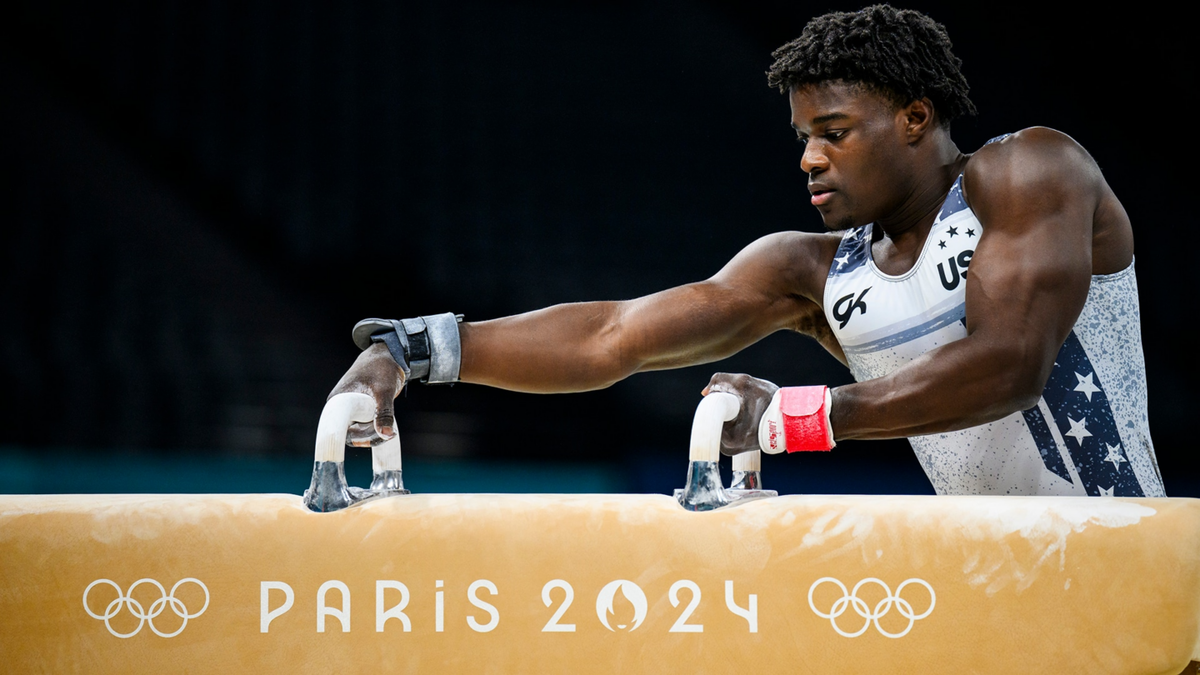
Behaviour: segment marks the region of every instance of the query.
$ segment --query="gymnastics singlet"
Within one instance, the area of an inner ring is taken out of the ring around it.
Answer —
[[[1148,427],[1147,394],[1134,264],[1112,275],[1093,275],[1084,307],[1058,355],[1038,405],[987,424],[953,432],[910,437],[910,444],[938,494],[1165,496]],[[830,269],[824,293],[824,312],[858,382],[883,376],[940,345],[966,337],[965,279],[983,227],[963,198],[961,175],[949,192],[913,269],[899,276],[886,275],[874,265],[871,254],[872,224],[846,232]]]

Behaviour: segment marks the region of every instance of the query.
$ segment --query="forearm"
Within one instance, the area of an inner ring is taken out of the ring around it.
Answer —
[[[604,345],[616,345],[610,335],[618,329],[619,302],[589,302],[558,305],[527,313],[488,321],[464,323],[459,327],[462,349],[461,381],[526,392],[549,393],[593,390],[606,387],[630,374],[629,365],[623,364],[620,353],[613,353]]]
[[[739,291],[719,282],[708,281],[690,284],[629,301],[564,304],[511,317],[476,323],[463,323],[460,329],[463,356],[460,380],[524,392],[548,393],[584,391],[606,387],[637,372],[700,364],[724,358],[785,325],[793,300],[763,301],[761,294]]]
[[[836,388],[832,392],[830,420],[836,439],[885,439],[954,431],[993,421],[1035,404],[1048,374],[1048,366],[1039,352],[1016,345],[988,345],[978,336],[971,336],[931,351],[886,376]]]

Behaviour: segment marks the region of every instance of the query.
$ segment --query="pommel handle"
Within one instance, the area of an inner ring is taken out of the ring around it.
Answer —
[[[761,485],[761,456],[758,450],[738,454],[733,457],[732,485],[728,491],[722,486],[719,469],[721,438],[724,423],[737,418],[742,400],[735,395],[724,392],[715,392],[703,397],[696,410],[691,433],[689,465],[685,487],[675,491],[675,498],[684,509],[691,511],[709,511],[734,504],[777,495],[776,491],[762,490]]]
[[[373,479],[369,490],[348,486],[344,475],[345,444],[348,427],[354,423],[370,423],[374,421],[376,406],[373,397],[360,393],[344,393],[336,395],[328,400],[319,419],[315,449],[313,476],[303,498],[305,504],[311,511],[322,512],[336,511],[371,499],[409,493],[403,486],[401,467],[401,446],[398,435],[372,448]]]
[[[376,407],[374,399],[368,395],[360,393],[341,393],[330,398],[325,405],[319,420],[315,448],[315,462],[344,462],[345,442],[348,428],[352,423],[361,422],[365,423],[374,421]]]
[[[372,459],[373,473],[377,476],[389,471],[398,471],[402,470],[401,451],[401,446],[398,433],[390,439],[372,448]]]
[[[761,471],[761,450],[755,449],[734,455],[732,459],[732,470],[744,472],[757,472]]]
[[[704,397],[696,409],[691,432],[690,447],[690,461],[718,462],[720,458],[720,442],[724,423],[735,418],[740,410],[740,400],[737,396],[724,392],[713,392]]]

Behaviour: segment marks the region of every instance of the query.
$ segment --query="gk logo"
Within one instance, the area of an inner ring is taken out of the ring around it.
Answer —
[[[867,293],[873,287],[868,287],[859,293],[856,299],[853,293],[844,296],[837,300],[833,308],[833,315],[839,322],[839,329],[844,328],[850,319],[855,309],[861,310],[861,313],[865,314],[867,310],[867,306],[863,299]],[[844,304],[849,304],[844,311],[842,308]]]

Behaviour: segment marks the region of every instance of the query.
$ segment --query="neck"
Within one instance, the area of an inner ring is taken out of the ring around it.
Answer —
[[[915,166],[920,167],[911,178],[908,191],[900,206],[890,216],[877,220],[877,225],[883,236],[887,237],[899,248],[922,245],[950,188],[970,157],[961,153],[946,131],[940,130],[933,134],[928,148],[917,148],[917,155],[914,159]]]

